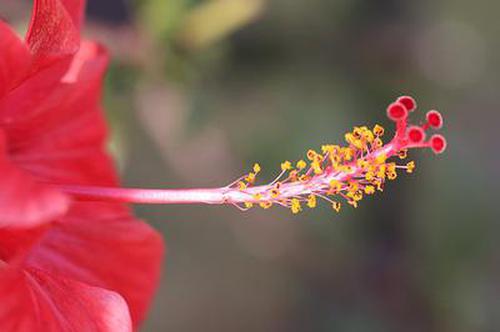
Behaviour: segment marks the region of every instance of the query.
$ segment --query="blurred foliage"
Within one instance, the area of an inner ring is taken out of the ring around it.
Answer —
[[[193,75],[193,63],[196,64],[196,60],[204,61],[209,50],[200,54],[202,50],[206,50],[229,35],[257,19],[264,6],[264,0],[215,0],[207,1],[185,0],[174,0],[168,1],[149,0],[136,2],[142,25],[150,36],[153,44],[162,55],[163,64],[170,80],[185,80]]]
[[[413,153],[418,165],[416,175],[403,177],[355,211],[347,209],[340,215],[333,214],[327,206],[292,217],[284,210],[240,212],[222,208],[200,207],[138,207],[138,213],[164,231],[170,248],[164,280],[145,330],[206,331],[495,331],[500,328],[497,312],[500,296],[498,285],[500,256],[495,247],[500,211],[494,201],[498,177],[494,175],[500,161],[493,153],[488,128],[500,118],[489,111],[499,106],[495,90],[495,63],[500,46],[495,40],[491,3],[455,1],[421,1],[313,0],[225,1],[149,0],[135,2],[135,27],[144,42],[143,59],[137,63],[118,58],[111,71],[108,101],[111,116],[126,111],[125,128],[117,141],[126,141],[125,179],[129,185],[168,186],[223,185],[242,173],[256,160],[264,166],[264,180],[272,179],[282,159],[299,159],[307,148],[341,140],[345,130],[354,125],[381,123],[389,127],[383,116],[386,103],[402,93],[414,94],[420,102],[422,111],[437,106],[445,116],[450,149],[439,158],[426,151]],[[129,101],[118,108],[115,102],[124,99]]]

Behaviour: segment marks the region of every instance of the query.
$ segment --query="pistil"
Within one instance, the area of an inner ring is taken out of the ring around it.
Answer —
[[[416,110],[416,104],[413,98],[405,96],[399,98],[386,109],[387,115],[395,124],[395,135],[385,146],[382,139],[386,131],[382,126],[376,125],[371,129],[365,126],[357,127],[345,134],[346,146],[332,145],[323,145],[320,152],[311,149],[306,154],[306,158],[296,162],[284,161],[281,165],[281,170],[278,176],[268,184],[255,185],[257,177],[261,170],[260,164],[254,164],[251,172],[242,176],[228,185],[218,188],[174,189],[146,189],[57,185],[60,190],[80,200],[112,201],[147,204],[231,204],[242,210],[247,210],[257,205],[265,209],[278,205],[288,208],[294,213],[302,212],[302,205],[315,209],[318,199],[327,201],[336,212],[340,212],[342,200],[356,208],[364,196],[372,195],[377,191],[382,191],[386,182],[397,178],[397,170],[404,170],[408,173],[413,173],[415,166],[413,160],[400,165],[394,161],[406,159],[408,150],[416,148],[431,148],[437,155],[446,149],[446,140],[442,135],[434,134],[426,141],[427,130],[442,128],[443,119],[440,113],[434,110],[427,113],[424,125],[409,125],[408,120],[410,113]]]

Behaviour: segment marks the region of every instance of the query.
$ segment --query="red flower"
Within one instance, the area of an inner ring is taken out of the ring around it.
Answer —
[[[46,183],[111,186],[117,186],[118,180],[111,160],[104,150],[106,127],[100,107],[100,95],[102,78],[107,62],[106,50],[94,43],[80,40],[79,31],[84,0],[35,0],[31,24],[25,41],[20,40],[8,25],[0,21],[0,331],[128,331],[143,319],[157,283],[163,250],[162,238],[147,225],[133,218],[128,208],[121,203],[87,202],[76,201]]]

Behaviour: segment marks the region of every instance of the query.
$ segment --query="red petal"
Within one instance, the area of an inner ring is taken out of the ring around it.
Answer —
[[[34,3],[32,17],[26,38],[27,44],[34,56],[36,67],[42,67],[61,57],[74,54],[78,49],[80,42],[79,32],[84,4],[84,0],[35,0]]]
[[[3,261],[12,265],[21,265],[34,244],[39,241],[44,234],[49,229],[50,225],[48,223],[38,227],[31,227],[26,229],[6,228],[0,228],[0,240],[1,244],[0,249],[0,261]]]
[[[69,61],[59,61],[50,66],[33,73],[28,77],[18,86],[5,95],[0,100],[0,125],[3,127],[12,126],[20,122],[24,124],[41,113],[46,112],[44,108],[47,102],[43,103],[47,98],[58,95],[61,100],[66,90],[60,82],[69,65]],[[52,103],[55,101],[49,99]]]
[[[10,27],[0,20],[0,97],[4,95],[9,90],[15,86],[24,76],[26,74],[31,63],[31,56],[24,42],[12,31]]]
[[[99,105],[102,79],[107,63],[107,55],[104,49],[93,43],[84,42],[79,52],[74,58],[71,66],[64,76],[64,81],[73,83],[59,83],[47,86],[43,73],[32,77],[0,102],[0,119],[10,119],[5,128],[12,143],[9,147],[11,156],[14,162],[38,177],[55,182],[108,185],[116,184],[116,178],[111,161],[103,150],[106,133],[106,125]]]
[[[54,223],[36,247],[32,251],[26,262],[26,266],[35,267],[53,274],[76,280],[87,284],[112,290],[123,296],[129,305],[134,325],[142,320],[149,305],[157,285],[160,273],[160,267],[164,250],[163,241],[159,233],[146,224],[131,217],[124,205],[120,204],[80,202],[74,204],[66,216],[59,222]]]
[[[62,331],[86,331],[111,332],[132,331],[130,317],[126,303],[121,296],[116,293],[57,276],[35,269],[29,269],[23,272],[4,267],[0,271],[0,330],[5,332]]]
[[[0,129],[0,217],[0,228],[23,228],[34,227],[44,223],[49,222],[65,213],[67,209],[69,202],[66,196],[50,187],[37,182],[29,175],[21,171],[8,160],[5,154],[5,138]]]

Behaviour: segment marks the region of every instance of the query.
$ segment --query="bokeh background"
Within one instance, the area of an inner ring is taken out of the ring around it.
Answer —
[[[283,209],[240,211],[232,208],[203,206],[136,206],[136,213],[164,234],[168,247],[162,282],[142,331],[500,331],[500,205],[497,197],[500,190],[499,120],[500,2],[489,0],[152,0],[89,0],[85,36],[105,42],[113,57],[107,78],[105,103],[112,131],[110,148],[118,163],[125,185],[148,187],[224,186],[259,161],[264,168],[263,180],[273,179],[283,159],[300,159],[308,148],[341,141],[344,132],[355,125],[381,123],[389,126],[384,114],[385,106],[400,94],[411,94],[419,100],[421,118],[426,110],[434,107],[444,113],[449,148],[444,155],[434,156],[429,150],[411,153],[417,164],[416,174],[401,177],[381,195],[363,201],[357,210],[347,208],[337,215],[325,204],[296,216]],[[30,1],[1,0],[0,15],[24,31],[30,11]]]

